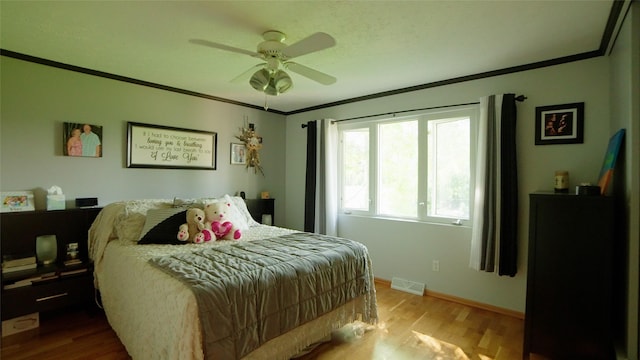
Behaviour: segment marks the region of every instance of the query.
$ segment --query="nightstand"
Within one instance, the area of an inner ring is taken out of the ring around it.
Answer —
[[[70,306],[89,308],[93,302],[94,293],[93,278],[93,265],[88,259],[88,246],[87,242],[88,230],[101,208],[80,208],[67,210],[14,212],[0,214],[0,229],[2,255],[21,254],[35,254],[36,237],[42,235],[56,235],[57,243],[57,262],[49,265],[39,266],[35,269],[2,274],[2,302],[1,317],[3,321],[19,316],[37,312],[44,312]],[[66,255],[66,247],[68,243],[78,243],[78,255],[83,263],[66,267],[62,264]],[[28,278],[44,277],[26,285],[8,289],[9,285]]]
[[[271,223],[275,225],[275,199],[244,199],[248,210],[252,216],[255,221],[262,224],[262,215],[271,215]]]
[[[62,266],[54,266],[42,267],[33,272],[13,275],[3,275],[2,304],[1,319],[5,320],[24,315],[37,312],[44,312],[70,306],[78,306],[86,309],[92,304],[94,291],[93,282],[93,271],[91,263],[73,267],[74,271],[82,271],[74,274],[64,274],[69,270]],[[27,279],[38,274],[43,274],[55,271],[55,276],[38,280],[29,285],[8,289],[3,289],[6,285],[22,279]]]

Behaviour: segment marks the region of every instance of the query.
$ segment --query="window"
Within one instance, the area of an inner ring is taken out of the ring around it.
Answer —
[[[378,214],[413,218],[417,217],[416,196],[418,192],[418,121],[414,120],[378,124],[378,184]]]
[[[428,197],[427,216],[461,219],[468,220],[469,216],[470,178],[470,117],[465,117],[428,121],[428,140],[429,148],[427,165],[429,177],[428,186]]]
[[[340,188],[341,208],[343,212],[369,216],[377,216],[424,221],[465,224],[471,217],[471,194],[473,178],[471,152],[474,119],[477,112],[475,106],[453,110],[424,113],[398,118],[339,124],[340,142]]]
[[[369,132],[368,128],[360,128],[350,131],[345,131],[342,133],[343,145],[342,149],[343,159],[342,164],[343,182],[342,193],[343,207],[356,210],[368,211],[369,207]]]

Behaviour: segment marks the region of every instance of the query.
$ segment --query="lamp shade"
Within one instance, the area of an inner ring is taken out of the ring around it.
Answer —
[[[255,72],[250,79],[250,85],[255,89],[259,91],[263,92],[269,84],[270,76],[270,75],[269,71],[263,68]]]
[[[293,86],[292,80],[288,74],[281,70],[276,70],[272,72],[264,68],[255,72],[250,79],[250,85],[255,89],[269,95],[276,96],[289,90]]]
[[[264,92],[268,95],[276,96],[287,91],[291,88],[293,84],[291,79],[287,73],[281,70],[277,70],[272,76],[267,87],[265,88]]]
[[[38,262],[39,262],[45,265],[50,264],[56,261],[57,257],[57,242],[56,235],[42,235],[36,237],[36,253]]]

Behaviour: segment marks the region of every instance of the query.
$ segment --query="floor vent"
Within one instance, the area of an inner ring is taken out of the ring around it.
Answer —
[[[391,288],[394,289],[422,296],[424,294],[425,284],[412,281],[400,278],[393,277],[391,284]]]

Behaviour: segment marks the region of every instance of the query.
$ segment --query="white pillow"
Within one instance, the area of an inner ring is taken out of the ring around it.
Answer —
[[[249,227],[257,226],[261,224],[254,220],[246,205],[246,202],[241,197],[237,196],[231,196],[225,193],[224,197],[225,199],[235,205],[239,213],[243,215]]]
[[[217,198],[192,198],[186,199],[174,197],[173,203],[173,207],[186,209],[189,208],[194,207],[198,208],[203,209],[207,203],[217,201]]]

